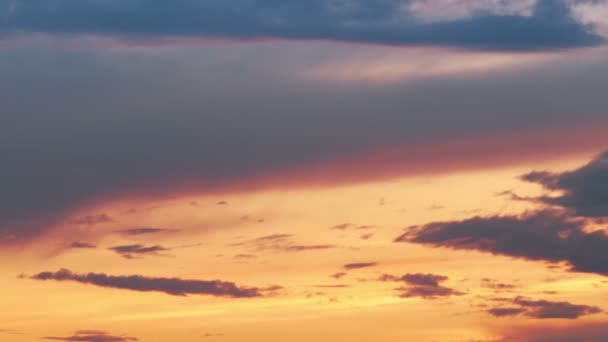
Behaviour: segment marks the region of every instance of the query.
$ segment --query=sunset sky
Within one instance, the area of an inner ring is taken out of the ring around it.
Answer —
[[[608,0],[0,0],[0,342],[56,341],[97,342],[313,341],[386,342],[608,342]]]

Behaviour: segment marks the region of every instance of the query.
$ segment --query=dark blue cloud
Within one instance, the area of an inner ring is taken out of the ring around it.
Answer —
[[[605,151],[588,164],[575,170],[561,173],[553,173],[545,171],[534,171],[524,175],[521,178],[526,181],[540,184],[548,190],[555,191],[560,191],[562,195],[541,197],[539,201],[546,204],[558,206],[572,211],[576,216],[593,217],[608,217],[608,151]]]
[[[538,0],[531,15],[503,15],[487,12],[478,12],[469,17],[429,23],[420,21],[407,10],[409,0],[356,0],[339,2],[327,0],[232,0],[177,0],[173,1],[115,0],[102,1],[86,0],[20,0],[0,0],[0,32],[31,32],[110,35],[121,37],[213,37],[242,39],[265,38],[300,39],[317,39],[398,45],[436,45],[486,49],[527,50],[569,48],[602,44],[603,38],[593,32],[592,28],[581,23],[572,16],[570,6],[563,0]]]
[[[608,235],[602,231],[589,232],[585,231],[585,222],[571,218],[560,213],[548,211],[542,211],[534,213],[515,216],[476,217],[460,221],[430,223],[425,225],[412,227],[406,232],[397,238],[395,242],[405,242],[418,243],[435,247],[443,247],[458,250],[475,250],[494,254],[555,263],[560,262],[569,262],[571,271],[586,272],[608,275]]]

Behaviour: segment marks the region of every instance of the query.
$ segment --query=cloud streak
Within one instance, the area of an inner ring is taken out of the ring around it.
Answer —
[[[232,244],[232,246],[243,246],[248,248],[253,251],[291,252],[295,252],[293,253],[312,251],[325,250],[337,248],[337,245],[329,244],[316,244],[306,245],[300,244],[294,241],[294,235],[288,234],[271,234],[273,235],[264,236],[238,243]]]
[[[161,255],[160,253],[169,251],[172,249],[158,245],[150,246],[146,246],[138,244],[134,244],[132,245],[124,245],[112,247],[108,248],[108,249],[113,251],[120,255],[124,258],[128,259],[132,259],[141,256],[148,255],[157,256]]]
[[[353,270],[367,268],[374,267],[378,265],[378,263],[376,262],[363,262],[359,263],[355,263],[345,264],[343,267],[344,269],[349,270]]]
[[[172,232],[176,232],[176,230],[160,228],[130,228],[132,229],[127,229],[116,231],[119,233],[126,236],[138,236],[142,235],[155,234]]]
[[[85,242],[75,241],[68,246],[68,248],[73,249],[95,249],[97,246],[93,244],[87,243]]]
[[[41,338],[47,340],[67,341],[78,342],[121,342],[138,341],[139,339],[134,337],[122,335],[122,336],[109,335],[109,334],[103,331],[93,330],[81,330],[73,333],[73,335],[64,337],[48,336]]]
[[[61,281],[69,281],[109,288],[121,289],[144,292],[160,292],[175,296],[200,295],[204,295],[220,297],[243,298],[262,297],[270,292],[278,290],[278,287],[266,288],[244,287],[240,287],[231,282],[216,280],[191,280],[176,278],[146,277],[138,275],[122,276],[114,276],[101,273],[91,273],[79,274],[66,269],[62,269],[55,272],[42,272],[30,277],[31,279],[45,281],[50,280]]]

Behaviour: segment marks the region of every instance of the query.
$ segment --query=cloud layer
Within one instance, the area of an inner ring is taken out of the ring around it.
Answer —
[[[608,70],[604,58],[586,63],[549,63],[538,68],[510,72],[452,77],[383,86],[322,83],[294,79],[293,72],[338,50],[347,56],[354,47],[310,42],[299,44],[232,45],[197,49],[156,49],[122,52],[39,49],[35,55],[27,49],[7,48],[0,63],[0,93],[5,119],[0,129],[0,154],[3,158],[0,200],[0,242],[27,240],[60,223],[70,211],[119,198],[148,197],[187,192],[207,193],[256,186],[338,183],[401,176],[405,174],[446,171],[480,165],[506,164],[515,159],[549,155],[597,144],[606,134],[573,133],[569,127],[594,123],[596,132],[605,120],[606,99],[603,88]],[[108,221],[104,214],[76,220],[82,225]],[[568,124],[568,130],[549,131],[555,124]],[[526,128],[531,130],[526,138],[514,133]],[[580,84],[575,91],[570,84]]]
[[[354,0],[350,1],[312,0],[304,2],[296,0],[273,1],[255,0],[220,1],[216,0],[182,0],[169,2],[136,0],[125,1],[53,0],[42,2],[31,0],[12,1],[2,0],[0,4],[0,33],[25,32],[102,34],[123,37],[153,37],[158,38],[184,36],[247,39],[263,38],[314,39],[401,45],[438,45],[488,49],[549,49],[598,45],[604,40],[589,28],[576,20],[566,0],[538,0],[530,15],[481,11],[463,18],[446,18],[442,21],[426,22],[418,19],[410,8],[411,0]]]

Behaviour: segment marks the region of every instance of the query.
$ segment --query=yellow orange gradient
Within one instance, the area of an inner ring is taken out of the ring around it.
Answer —
[[[564,159],[528,161],[519,165],[467,170],[445,174],[422,174],[386,180],[308,188],[302,187],[209,194],[189,194],[170,198],[116,199],[74,212],[48,234],[29,247],[1,255],[12,262],[0,264],[0,279],[3,291],[0,327],[19,333],[0,333],[0,340],[10,342],[34,341],[43,336],[69,336],[73,331],[87,329],[104,330],[115,335],[135,336],[142,341],[297,341],[339,341],[348,336],[349,341],[464,341],[499,338],[503,326],[526,323],[523,318],[505,318],[499,321],[483,312],[481,297],[493,294],[480,284],[483,277],[518,285],[517,295],[601,306],[608,305],[599,276],[551,270],[541,263],[471,252],[436,249],[392,241],[408,226],[436,221],[462,219],[477,215],[512,214],[535,208],[533,204],[513,201],[497,193],[510,189],[522,195],[539,195],[541,188],[517,180],[517,176],[535,169],[567,170],[589,161],[590,154],[584,153]],[[241,299],[198,296],[178,297],[160,293],[103,288],[71,282],[46,282],[16,277],[66,268],[76,272],[101,272],[113,275],[137,275],[231,281],[244,286],[282,285],[285,289],[270,298]],[[435,300],[397,298],[394,284],[375,281],[382,273],[401,274],[419,272],[445,275],[450,278],[444,285],[463,291],[466,295]],[[242,242],[274,234],[291,234],[294,241],[303,245],[336,244],[332,249],[296,252],[260,250]],[[146,256],[140,259],[125,259],[106,248],[133,243],[171,247],[166,256]],[[129,237],[119,234],[117,230],[140,227],[158,227],[176,230],[170,233]],[[377,262],[378,266],[349,271],[341,280],[329,276],[344,270],[343,265],[357,262]],[[113,221],[90,225],[75,224],[78,217],[106,213]],[[83,241],[97,245],[97,249],[65,249],[72,241]],[[343,223],[373,226],[368,229],[337,230],[330,228]],[[245,259],[234,258],[239,254],[253,254],[255,258]],[[361,239],[363,234],[374,234],[368,239]],[[551,321],[542,324],[564,324]],[[558,291],[549,296],[545,291]],[[331,285],[349,285],[340,288]]]

